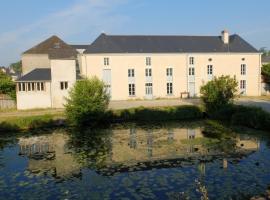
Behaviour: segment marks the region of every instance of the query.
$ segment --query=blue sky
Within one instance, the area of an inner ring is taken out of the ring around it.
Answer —
[[[240,35],[257,48],[264,47],[270,48],[270,0],[228,0],[224,1],[218,0],[42,0],[1,0],[0,25],[0,65],[7,65],[20,59],[20,54],[34,45],[55,34],[68,43],[89,44],[102,32],[110,34],[154,34],[201,35],[218,35],[222,29],[227,29],[231,34],[236,33]]]

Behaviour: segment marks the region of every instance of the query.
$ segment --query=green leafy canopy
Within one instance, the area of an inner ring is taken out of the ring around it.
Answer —
[[[106,92],[104,83],[96,77],[93,78],[81,80],[76,83],[69,93],[69,97],[67,100],[67,104],[65,105],[67,117],[70,123],[77,126],[84,125],[92,126],[100,122],[103,118],[108,107],[109,100],[109,96]]]
[[[215,77],[212,81],[209,81],[206,85],[202,86],[200,90],[201,94],[201,98],[205,106],[207,112],[212,113],[210,112],[214,112],[227,105],[233,103],[233,99],[237,96],[237,91],[238,83],[235,78],[231,78],[230,76],[222,76],[218,78]]]

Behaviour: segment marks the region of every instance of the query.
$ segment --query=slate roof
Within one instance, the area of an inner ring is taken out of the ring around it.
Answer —
[[[257,49],[256,49],[248,43],[238,35],[231,35],[229,44],[224,44],[220,36],[149,36],[135,36],[113,35],[107,35],[103,33],[90,45],[84,53],[197,53],[220,52],[230,52],[253,53],[258,53]]]
[[[69,45],[76,49],[86,49],[91,45]]]
[[[76,59],[77,53],[76,49],[66,43],[58,37],[57,36],[53,36],[49,38],[35,46],[28,50],[23,53],[24,54],[48,54],[50,59]]]
[[[262,63],[270,63],[270,55],[262,55]]]
[[[24,81],[51,81],[51,69],[49,68],[37,68],[35,69],[21,77],[17,80],[17,82]]]
[[[32,81],[51,81],[51,69],[49,68],[37,68],[35,69],[23,76],[16,80],[17,82]],[[80,80],[84,78],[78,73],[80,72],[76,72],[76,80]]]

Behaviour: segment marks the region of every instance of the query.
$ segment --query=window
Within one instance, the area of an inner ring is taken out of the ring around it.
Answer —
[[[151,57],[146,57],[146,66],[151,66]]]
[[[195,75],[195,68],[194,67],[190,67],[189,70],[189,74],[190,76]]]
[[[35,91],[36,89],[35,85],[37,85],[33,82],[31,83],[32,89],[32,91]]]
[[[41,91],[44,91],[45,89],[43,81],[42,83],[41,81],[40,86]]]
[[[31,83],[27,83],[27,89],[28,91],[32,91],[32,86],[31,88],[32,84]]]
[[[60,88],[61,90],[65,90],[68,89],[68,82],[64,81],[66,82],[60,82]]]
[[[21,83],[22,85],[22,91],[26,91],[26,83]]]
[[[150,68],[146,68],[145,71],[145,76],[147,77],[151,77],[152,75],[152,69]]]
[[[194,65],[194,57],[189,57],[189,63],[190,65]]]
[[[166,75],[169,76],[173,76],[173,69],[171,68],[167,68],[166,71]]]
[[[207,74],[209,75],[213,75],[213,66],[212,65],[208,65],[207,68]]]
[[[135,77],[135,73],[134,69],[128,69],[128,77]]]
[[[38,81],[37,86],[37,90],[40,91],[40,83]]]
[[[152,95],[153,91],[152,90],[152,83],[146,83],[145,86],[145,91],[146,95]]]
[[[246,65],[245,64],[241,64],[241,75],[246,75]]]
[[[167,83],[167,95],[172,95],[173,93],[173,83],[169,82],[171,83]]]
[[[109,64],[109,58],[107,57],[105,58],[104,59],[104,66],[108,66]]]
[[[129,96],[135,96],[135,84],[129,84]]]
[[[246,80],[241,80],[240,83],[240,88],[241,90],[245,90],[246,88]]]
[[[37,82],[36,87],[38,92],[39,91],[44,91],[44,83],[42,82]]]

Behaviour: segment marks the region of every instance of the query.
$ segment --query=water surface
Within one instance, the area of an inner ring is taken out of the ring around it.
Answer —
[[[151,125],[139,125],[131,124],[123,126],[116,126],[110,129],[96,130],[73,131],[62,129],[21,136],[5,137],[0,138],[0,199],[118,199],[198,199],[207,194],[210,199],[245,199],[265,192],[270,184],[270,144],[266,133],[248,133],[244,131],[227,133],[221,136],[210,137],[203,134],[204,126],[202,122],[186,124],[177,123],[161,124],[157,126]]]

